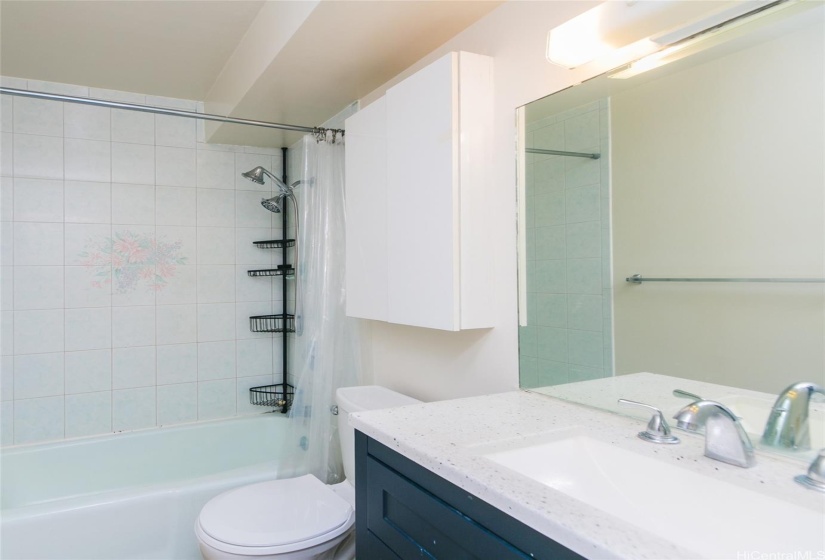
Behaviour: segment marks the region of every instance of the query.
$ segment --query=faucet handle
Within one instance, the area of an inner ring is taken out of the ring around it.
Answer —
[[[686,398],[695,401],[699,401],[704,400],[702,397],[693,393],[679,389],[675,389],[672,393],[673,397]]]
[[[795,481],[808,489],[825,492],[825,449],[822,449],[811,464],[806,474],[794,477]]]
[[[646,430],[638,433],[639,438],[652,443],[665,444],[676,444],[680,442],[679,438],[671,434],[671,430],[664,417],[660,409],[653,406],[638,402],[625,399],[619,399],[617,403],[627,406],[634,406],[648,409],[654,412],[647,426]]]

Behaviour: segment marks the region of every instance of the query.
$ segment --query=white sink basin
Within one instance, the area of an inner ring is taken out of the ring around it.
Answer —
[[[774,403],[774,401],[751,396],[739,395],[732,395],[715,399],[728,407],[739,417],[744,429],[751,437],[754,444],[759,442]],[[811,439],[811,448],[816,451],[825,447],[825,414],[818,403],[812,402],[809,413],[809,428]]]
[[[796,551],[810,551],[811,555],[798,558],[819,558],[825,549],[825,516],[804,508],[605,443],[576,433],[558,440],[482,454],[488,459],[674,543],[709,559],[739,559],[752,552],[779,554],[771,557],[792,557]]]

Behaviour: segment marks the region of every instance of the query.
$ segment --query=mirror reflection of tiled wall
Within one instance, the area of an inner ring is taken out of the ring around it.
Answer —
[[[526,169],[527,325],[519,328],[520,383],[522,387],[546,386],[613,376],[610,253],[609,102],[605,99],[527,124],[525,137],[527,147],[602,154],[599,160],[576,157],[527,154]]]

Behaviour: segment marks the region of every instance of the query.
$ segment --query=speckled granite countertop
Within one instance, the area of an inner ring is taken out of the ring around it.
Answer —
[[[352,414],[349,421],[355,428],[587,558],[662,559],[695,559],[701,557],[698,553],[675,545],[648,531],[508,469],[482,456],[479,451],[495,443],[536,437],[571,428],[583,431],[588,436],[659,461],[663,461],[789,502],[823,515],[823,548],[825,544],[825,494],[805,490],[792,481],[793,476],[806,470],[803,463],[760,455],[756,468],[744,469],[705,458],[703,437],[679,433],[683,443],[673,446],[649,444],[635,437],[645,422],[526,392],[517,391],[493,395],[437,402]],[[719,514],[721,524],[724,512],[711,509],[708,513]],[[742,550],[749,550],[749,543],[743,542]]]

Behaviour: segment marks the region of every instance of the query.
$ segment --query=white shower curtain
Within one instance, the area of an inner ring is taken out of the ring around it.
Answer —
[[[328,484],[344,480],[336,418],[332,411],[335,404],[335,390],[339,387],[357,385],[360,368],[360,352],[356,321],[345,316],[345,243],[344,152],[343,139],[328,132],[322,135],[307,135],[303,142],[302,186],[298,191],[299,220],[297,275],[299,299],[296,303],[296,334],[290,369],[294,373],[295,399],[290,411],[289,456],[296,457],[295,474],[310,473]]]

